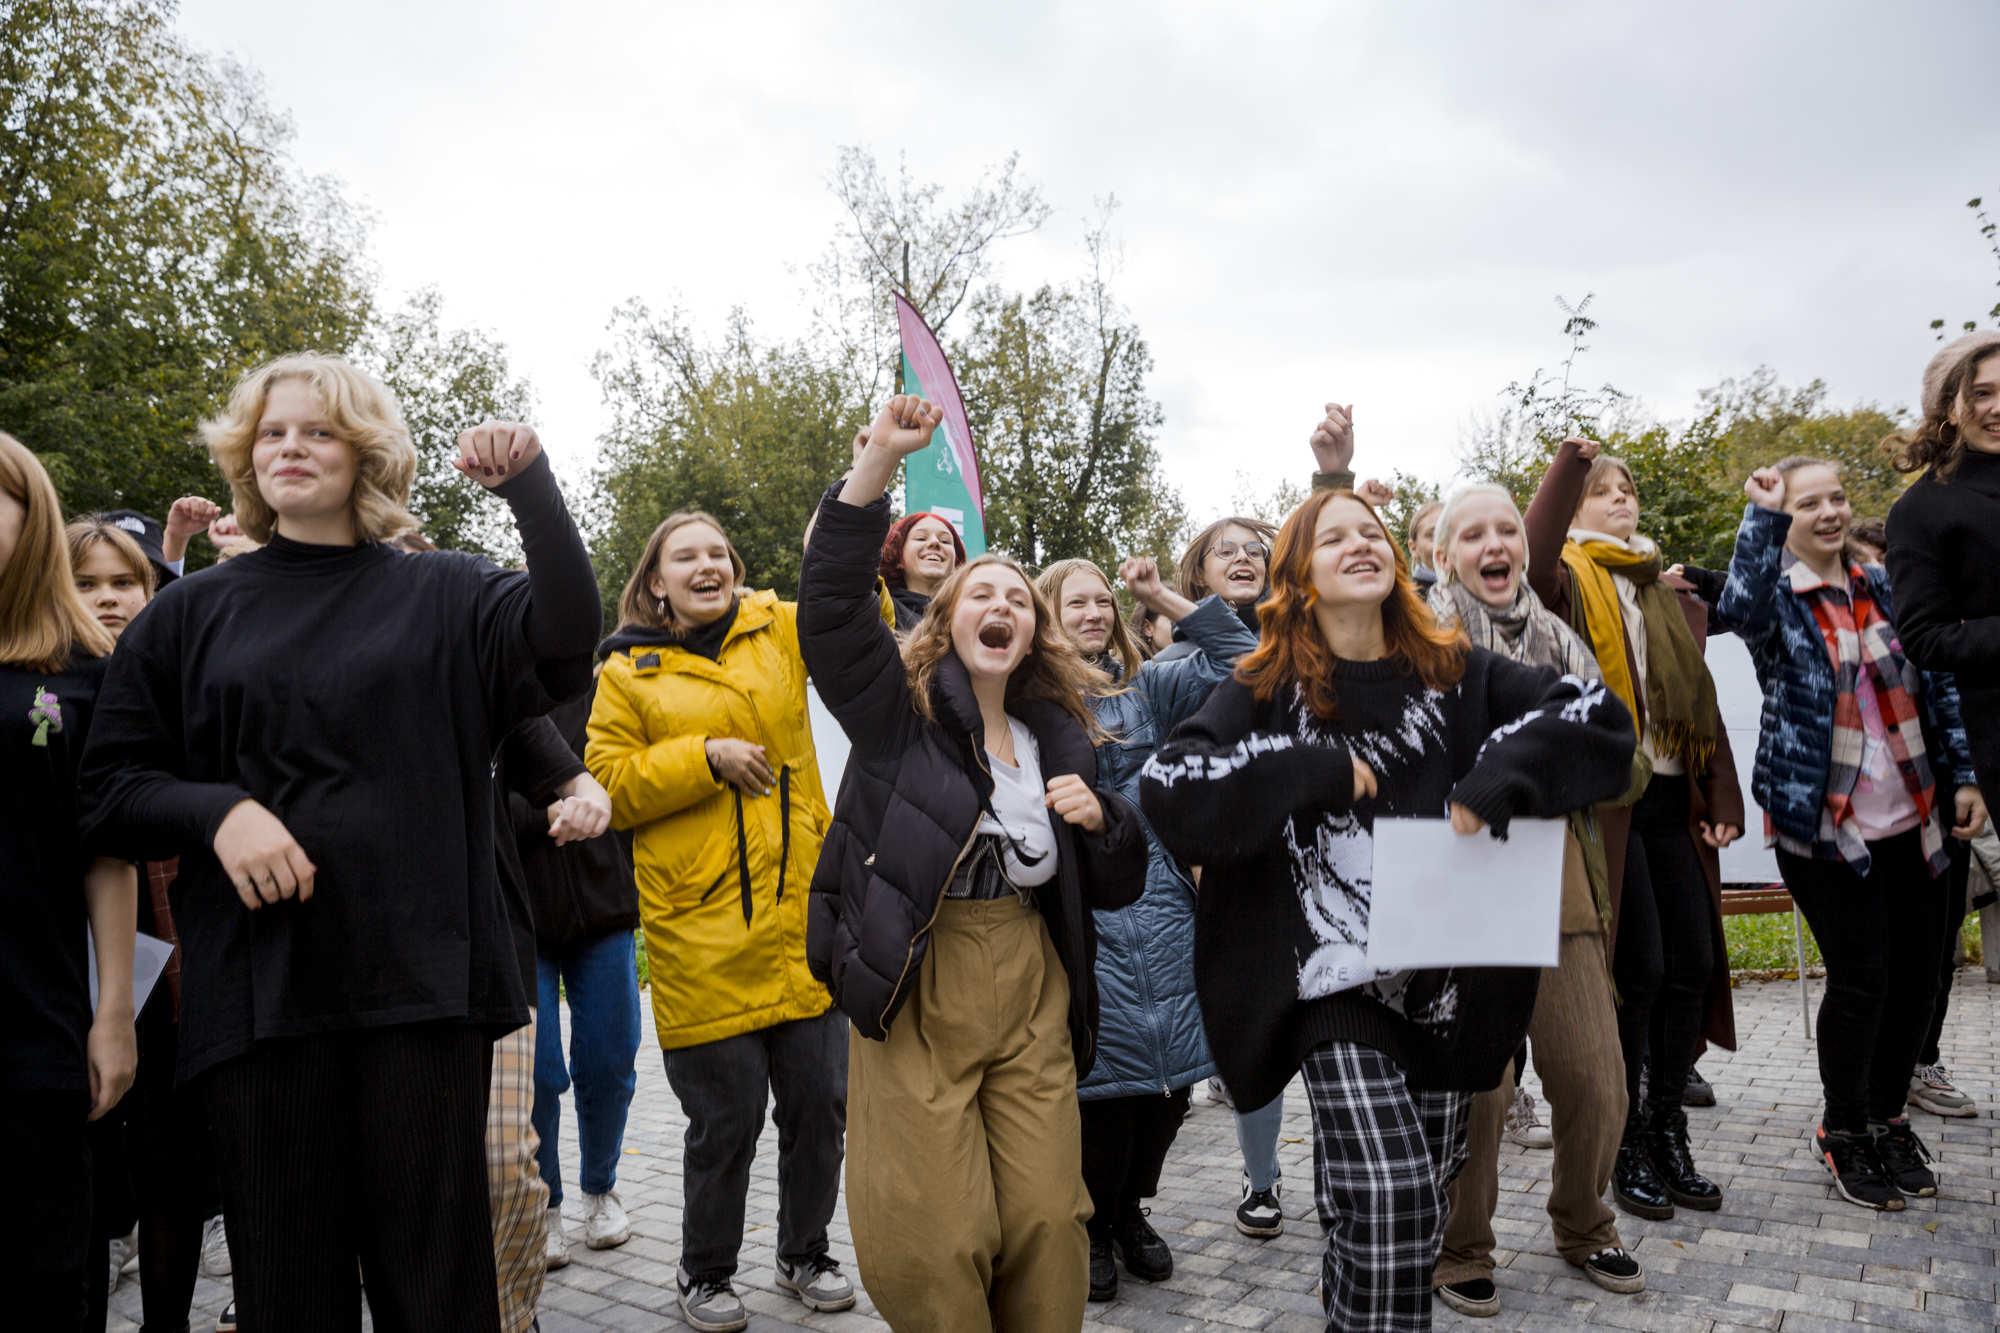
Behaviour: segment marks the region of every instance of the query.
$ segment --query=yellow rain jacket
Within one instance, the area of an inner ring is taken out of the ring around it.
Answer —
[[[831,996],[810,974],[806,960],[807,891],[830,818],[811,735],[795,605],[766,591],[744,594],[715,662],[667,643],[639,643],[646,633],[622,630],[603,669],[589,723],[586,765],[611,796],[614,828],[634,831],[633,856],[650,971],[650,990],[660,1044],[666,1050],[705,1043],[826,1012]],[[747,797],[712,774],[703,748],[709,738],[735,738],[762,744],[775,780],[768,796]]]

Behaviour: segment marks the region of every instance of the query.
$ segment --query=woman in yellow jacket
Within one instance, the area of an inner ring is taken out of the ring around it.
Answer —
[[[706,514],[682,511],[655,529],[621,596],[619,631],[600,648],[606,656],[588,728],[587,766],[612,796],[614,827],[631,831],[657,1029],[671,1086],[689,1120],[684,1147],[683,1245],[678,1277],[681,1314],[697,1331],[742,1329],[748,1316],[733,1289],[751,1167],[769,1095],[779,1131],[777,1281],[815,1311],[853,1306],[853,1290],[828,1252],[827,1226],[835,1207],[844,1151],[847,1027],[806,964],[806,893],[829,819],[808,719],[805,670],[798,648],[797,607],[769,592],[739,593],[745,567],[718,522]]]

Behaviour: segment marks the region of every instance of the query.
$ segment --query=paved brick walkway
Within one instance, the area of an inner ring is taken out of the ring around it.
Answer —
[[[1991,1333],[1995,1328],[2000,1117],[1995,1036],[2000,994],[1976,968],[1960,972],[1943,1053],[1960,1086],[1979,1098],[1980,1118],[1948,1121],[1916,1112],[1919,1131],[1937,1155],[1941,1194],[1895,1214],[1872,1213],[1833,1199],[1804,1139],[1820,1108],[1812,1049],[1803,1037],[1796,982],[1747,983],[1735,993],[1742,1051],[1710,1054],[1701,1067],[1717,1088],[1718,1106],[1690,1113],[1697,1159],[1728,1193],[1723,1211],[1655,1223],[1620,1216],[1622,1235],[1650,1270],[1649,1291],[1633,1298],[1604,1294],[1554,1254],[1544,1210],[1550,1155],[1504,1146],[1498,1231],[1502,1312],[1492,1321],[1464,1320],[1439,1305],[1439,1329],[1575,1329],[1598,1325],[1660,1333],[1723,1333],[1742,1328],[1824,1333],[1858,1323],[1939,1333]],[[1214,1327],[1305,1333],[1323,1328],[1313,1295],[1320,1245],[1310,1197],[1311,1143],[1295,1083],[1281,1147],[1290,1230],[1266,1244],[1244,1238],[1231,1225],[1240,1169],[1230,1114],[1199,1094],[1170,1161],[1151,1219],[1176,1252],[1177,1275],[1157,1287],[1125,1281],[1119,1302],[1089,1306],[1088,1324],[1158,1333]],[[578,1242],[571,1265],[550,1277],[540,1317],[546,1333],[677,1328],[672,1281],[679,1233],[681,1118],[649,1036],[621,1172],[621,1192],[634,1219],[635,1238],[618,1250],[591,1253]],[[852,1314],[811,1315],[773,1284],[775,1134],[767,1128],[753,1184],[739,1290],[753,1313],[751,1329],[881,1330],[865,1296]],[[138,1286],[129,1278],[113,1298],[113,1331],[137,1326]],[[203,1280],[197,1294],[199,1332],[227,1298],[226,1287]],[[835,1251],[854,1272],[843,1210],[834,1223]]]

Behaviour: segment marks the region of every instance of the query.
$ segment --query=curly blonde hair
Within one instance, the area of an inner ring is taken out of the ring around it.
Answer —
[[[926,722],[938,722],[931,692],[939,666],[955,651],[951,631],[952,619],[969,577],[978,569],[1000,565],[1016,574],[1027,589],[1033,607],[1035,628],[1029,652],[1008,677],[1004,700],[1010,708],[1017,700],[1043,699],[1061,706],[1084,728],[1093,745],[1111,739],[1098,722],[1087,701],[1089,696],[1116,689],[1105,674],[1084,660],[1061,629],[1059,621],[1024,567],[1006,555],[988,552],[953,570],[934,594],[920,622],[902,640],[901,649],[914,708]]]
[[[356,537],[361,542],[382,542],[419,525],[406,510],[418,457],[394,394],[379,381],[345,359],[310,352],[278,357],[247,373],[234,388],[224,412],[200,427],[210,452],[231,487],[235,514],[246,536],[261,544],[270,541],[277,519],[257,485],[252,457],[259,424],[273,386],[287,380],[301,380],[312,388],[334,433],[353,449],[357,466],[350,501]]]

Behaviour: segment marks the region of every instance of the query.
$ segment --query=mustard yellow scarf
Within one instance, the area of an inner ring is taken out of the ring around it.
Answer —
[[[1566,541],[1560,557],[1571,572],[1574,596],[1606,684],[1632,711],[1636,726],[1642,716],[1657,753],[1684,756],[1699,772],[1706,769],[1715,749],[1716,695],[1713,681],[1671,589],[1659,581],[1661,562],[1656,548],[1642,553],[1608,541]],[[1634,582],[1647,642],[1644,711],[1628,666],[1623,615],[1612,574],[1614,570]]]

